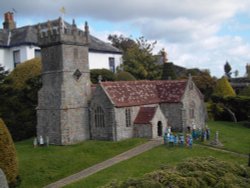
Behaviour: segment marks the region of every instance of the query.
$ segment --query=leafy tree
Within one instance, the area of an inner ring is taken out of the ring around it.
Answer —
[[[215,87],[214,92],[215,95],[224,97],[231,96],[236,96],[235,92],[228,81],[226,77],[223,76],[221,79],[218,79]]]
[[[36,115],[37,97],[37,93],[41,86],[40,77],[41,67],[41,63],[38,59],[34,59],[23,63],[20,65],[12,72],[8,75],[2,84],[0,84],[0,97],[1,103],[0,114],[6,123],[10,132],[12,136],[15,141],[24,139],[29,138],[35,135],[36,131]]]
[[[232,69],[228,61],[227,60],[224,66],[225,75],[229,78],[230,78],[232,73],[231,74],[231,69]]]
[[[1,118],[0,119],[0,168],[2,169],[6,176],[8,183],[10,186],[11,187],[15,186],[17,183],[18,172],[18,168],[17,157],[15,147],[13,141],[9,132],[5,124]]]
[[[115,76],[115,80],[118,81],[131,81],[136,80],[134,76],[128,72],[125,71],[122,71],[118,72]]]
[[[90,71],[90,75],[91,81],[93,84],[97,84],[99,81],[100,75],[101,77],[101,81],[113,81],[115,80],[115,76],[113,72],[107,69],[91,69]]]
[[[176,74],[174,68],[173,63],[169,62],[165,63],[164,62],[163,67],[162,80],[165,80],[174,79],[172,80],[176,79]]]
[[[122,50],[123,50],[123,58],[124,62],[122,66],[121,65],[121,69],[130,73],[137,79],[147,79],[151,80],[160,78],[161,72],[160,66],[155,63],[156,62],[156,58],[157,57],[153,56],[152,52],[156,43],[157,42],[151,42],[153,43],[148,42],[144,37],[139,37],[138,39],[134,40],[131,39],[123,36],[122,35],[118,37],[117,35],[109,35],[108,39],[112,42],[113,45]]]
[[[203,71],[203,72],[196,76],[194,76],[192,77],[194,82],[204,96],[205,97],[205,101],[209,101],[209,100],[211,97],[214,91],[215,83],[216,85],[216,80],[210,76],[210,73],[206,71]]]

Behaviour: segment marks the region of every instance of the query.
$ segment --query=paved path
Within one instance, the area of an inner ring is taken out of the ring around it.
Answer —
[[[134,148],[116,156],[103,162],[97,164],[81,171],[77,173],[62,179],[49,185],[45,186],[45,188],[59,188],[77,181],[82,179],[95,173],[111,166],[120,162],[131,158],[142,153],[151,149],[163,143],[163,140],[161,139],[153,139],[155,140],[151,140],[144,144],[138,146]]]

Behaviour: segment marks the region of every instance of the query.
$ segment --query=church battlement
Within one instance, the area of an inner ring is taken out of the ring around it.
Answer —
[[[38,24],[37,28],[38,30],[38,42],[39,46],[43,47],[56,45],[61,44],[66,44],[73,45],[84,46],[89,44],[89,30],[87,22],[85,22],[85,31],[78,29],[76,25],[74,19],[72,25],[68,26],[69,25],[66,26],[64,22],[61,18],[57,19],[53,25],[51,21],[49,21],[45,24],[41,25],[42,24]]]

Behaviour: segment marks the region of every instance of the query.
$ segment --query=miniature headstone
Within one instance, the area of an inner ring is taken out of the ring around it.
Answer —
[[[8,185],[5,174],[4,173],[0,167],[0,188],[8,188]]]
[[[41,146],[44,145],[44,141],[42,136],[40,136],[39,139],[39,143]]]
[[[36,148],[38,144],[37,139],[37,137],[35,137],[33,141],[33,147]]]
[[[223,147],[223,145],[219,140],[219,131],[216,131],[215,138],[210,144],[214,146]]]

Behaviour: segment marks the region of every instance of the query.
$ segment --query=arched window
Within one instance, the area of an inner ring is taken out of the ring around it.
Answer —
[[[99,106],[97,106],[95,110],[95,126],[98,127],[105,127],[104,114],[104,113],[103,109]]]
[[[193,119],[195,118],[195,105],[194,101],[191,101],[189,111],[190,118]]]
[[[131,125],[131,110],[128,108],[126,108],[125,111],[126,125],[126,127],[130,127]]]

